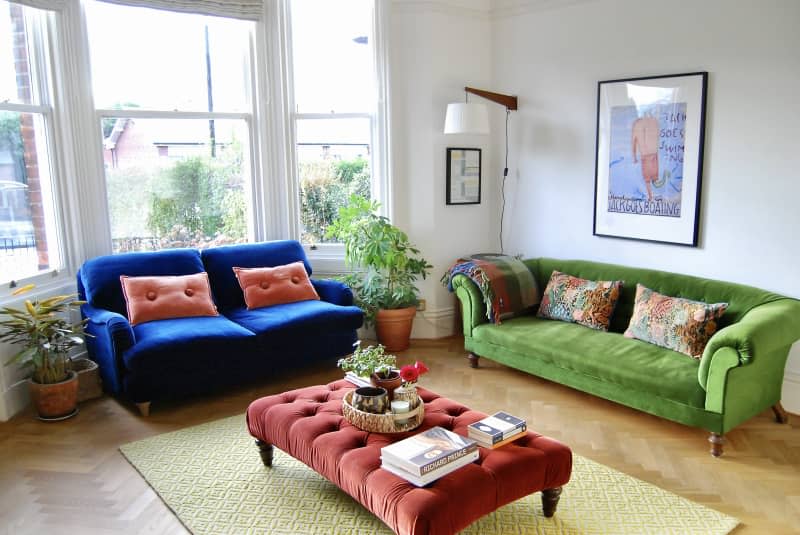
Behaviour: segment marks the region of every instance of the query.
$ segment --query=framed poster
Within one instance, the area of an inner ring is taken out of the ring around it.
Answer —
[[[446,183],[446,205],[480,204],[481,200],[481,149],[467,148],[447,148]]]
[[[602,81],[598,85],[594,235],[624,238],[693,246],[697,245],[703,157],[707,71],[685,74]]]

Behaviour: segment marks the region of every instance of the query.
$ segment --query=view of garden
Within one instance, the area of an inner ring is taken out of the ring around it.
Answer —
[[[106,170],[107,188],[114,252],[122,252],[181,247],[204,247],[244,242],[248,240],[247,213],[248,202],[244,185],[241,145],[235,142],[225,146],[217,146],[216,157],[192,156],[159,166],[134,164]],[[369,199],[371,179],[368,160],[362,157],[346,160],[322,155],[318,158],[302,160],[299,165],[302,242],[311,244],[331,241],[324,237],[327,229],[349,197],[355,194]]]

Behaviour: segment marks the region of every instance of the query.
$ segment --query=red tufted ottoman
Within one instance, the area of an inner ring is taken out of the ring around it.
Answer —
[[[571,476],[572,454],[568,447],[552,439],[530,432],[518,441],[495,450],[480,448],[479,460],[444,477],[425,487],[419,488],[380,468],[380,449],[388,444],[437,425],[466,436],[468,425],[487,416],[422,388],[417,388],[426,405],[424,421],[420,427],[409,433],[391,435],[365,432],[350,424],[342,415],[341,400],[354,386],[345,379],[328,384],[298,389],[259,399],[250,404],[247,413],[248,431],[256,438],[264,465],[271,466],[273,445],[301,461],[349,494],[399,534],[431,535],[452,534],[499,507],[541,490],[544,515],[550,517],[555,511],[562,487]]]

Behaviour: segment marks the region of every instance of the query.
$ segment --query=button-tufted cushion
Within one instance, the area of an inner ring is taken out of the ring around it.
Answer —
[[[384,446],[437,425],[466,436],[468,425],[487,415],[422,388],[417,389],[425,404],[425,419],[420,427],[408,433],[394,434],[368,433],[350,424],[341,414],[341,399],[355,386],[342,380],[325,385],[308,387],[262,398],[252,402],[247,411],[248,428],[253,437],[277,447],[308,465],[349,494],[376,515],[398,534],[450,534],[461,530],[479,518],[506,504],[537,491],[559,487],[569,481],[573,457],[568,447],[552,439],[530,432],[513,443],[495,450],[480,448],[479,460],[439,479],[430,485],[419,488],[381,468],[380,449]]]
[[[209,281],[206,272],[180,276],[149,276],[139,277],[119,276],[127,308],[129,322],[132,326],[146,322],[165,319],[206,316],[218,316],[218,311],[211,297]]]
[[[235,267],[232,268],[242,289],[246,305],[249,310],[275,305],[310,300],[320,300],[319,296],[310,281],[303,262],[300,261],[276,267],[248,268]]]

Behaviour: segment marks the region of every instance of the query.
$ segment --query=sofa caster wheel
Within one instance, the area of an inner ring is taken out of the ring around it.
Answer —
[[[140,403],[136,403],[136,405],[142,417],[148,417],[150,413],[150,408],[151,402],[144,402]]]
[[[710,451],[711,455],[717,458],[723,455],[723,447],[725,439],[722,435],[712,432],[707,440],[711,443],[711,447]]]
[[[475,369],[479,367],[479,356],[474,354],[475,353],[469,353],[467,357],[469,361],[470,365],[471,368]]]

